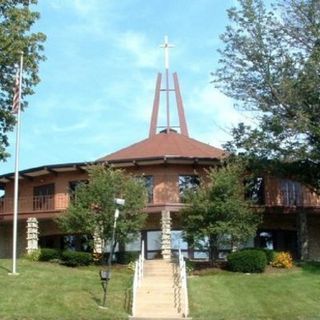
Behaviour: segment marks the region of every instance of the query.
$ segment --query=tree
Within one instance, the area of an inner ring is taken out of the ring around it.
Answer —
[[[195,192],[188,192],[186,195],[186,206],[182,211],[182,223],[186,240],[195,246],[206,237],[208,237],[209,257],[212,262],[218,258],[218,251],[219,245],[223,242],[228,242],[232,248],[235,248],[255,234],[257,227],[260,222],[260,215],[254,213],[250,202],[244,199],[245,191],[245,187],[243,181],[243,172],[242,165],[231,163],[219,168],[211,169],[206,178]]]
[[[39,17],[39,13],[31,11],[30,5],[36,5],[37,0],[2,0],[0,3],[0,161],[5,159],[10,155],[6,152],[6,148],[9,144],[7,134],[12,131],[15,123],[15,118],[11,112],[13,94],[13,90],[16,72],[15,64],[19,64],[21,51],[24,53],[24,68],[22,90],[22,109],[27,107],[26,97],[34,93],[33,88],[40,80],[38,74],[40,61],[45,59],[41,53],[43,50],[43,43],[46,38],[44,34],[39,32],[31,32],[31,28]]]
[[[288,169],[293,175],[314,187],[320,190],[320,172],[319,168],[320,154],[320,80],[320,2],[316,0],[276,0],[269,11],[262,0],[238,0],[238,7],[229,9],[228,14],[231,23],[221,37],[225,47],[221,51],[220,66],[217,71],[213,74],[215,83],[226,95],[235,99],[238,108],[254,112],[258,125],[254,127],[241,123],[232,130],[233,140],[226,145],[227,149],[233,151],[241,151],[249,157],[267,160],[276,160],[275,163],[289,164]]]
[[[123,244],[127,243],[136,238],[146,219],[146,214],[142,212],[146,204],[147,195],[146,190],[142,181],[126,174],[120,170],[116,170],[100,165],[88,168],[89,175],[89,179],[88,183],[80,183],[76,189],[72,197],[73,199],[65,213],[58,218],[58,224],[65,232],[72,233],[81,233],[86,234],[92,237],[97,236],[106,241],[111,240],[114,220],[114,215],[116,207],[115,198],[121,198],[125,199],[125,204],[121,209],[121,214],[117,221],[114,246],[118,243]]]

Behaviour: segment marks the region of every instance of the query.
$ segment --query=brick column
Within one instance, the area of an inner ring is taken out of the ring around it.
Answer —
[[[39,233],[38,228],[39,230],[37,218],[31,217],[27,219],[27,253],[30,254],[34,251],[38,249],[38,237]]]
[[[102,257],[105,245],[104,246],[104,241],[105,240],[101,239],[99,232],[98,231],[94,233],[93,240],[93,256],[94,260],[100,260],[101,256]]]
[[[163,259],[171,259],[171,222],[170,211],[164,210],[161,213],[161,251]]]

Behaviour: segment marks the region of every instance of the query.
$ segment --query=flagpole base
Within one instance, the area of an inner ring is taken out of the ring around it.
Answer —
[[[101,309],[106,310],[110,308],[103,306],[102,306],[99,305],[98,308]]]
[[[18,276],[21,274],[17,273],[13,273],[11,272],[7,274],[10,276]]]

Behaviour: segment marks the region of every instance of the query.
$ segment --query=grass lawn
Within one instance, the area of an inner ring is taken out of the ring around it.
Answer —
[[[70,320],[92,320],[101,319],[105,320],[110,319],[127,319],[128,316],[126,307],[127,293],[132,281],[132,273],[125,267],[122,268],[118,267],[113,268],[112,276],[108,292],[108,310],[102,310],[97,307],[101,301],[103,291],[101,287],[98,272],[100,268],[95,266],[76,268],[72,268],[61,266],[57,264],[40,262],[32,262],[22,259],[18,260],[18,268],[19,276],[9,276],[8,272],[11,268],[11,260],[0,260],[0,320],[12,319],[35,320]]]
[[[290,270],[281,270],[281,272],[273,272],[261,274],[254,274],[248,275],[224,271],[214,272],[209,275],[197,276],[190,277],[188,283],[189,287],[190,307],[193,320],[203,319],[207,320],[211,319],[238,320],[274,319],[279,320],[293,319],[305,320],[320,319],[320,264],[305,264],[302,268],[297,268]]]

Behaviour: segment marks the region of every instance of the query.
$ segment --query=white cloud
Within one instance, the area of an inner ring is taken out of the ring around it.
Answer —
[[[117,34],[116,42],[119,48],[123,50],[133,56],[135,66],[139,68],[150,67],[154,68],[158,66],[161,53],[161,50],[153,45],[153,43],[146,38],[145,34],[132,31],[125,31],[127,32]]]

